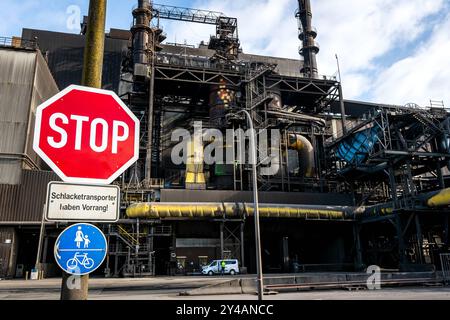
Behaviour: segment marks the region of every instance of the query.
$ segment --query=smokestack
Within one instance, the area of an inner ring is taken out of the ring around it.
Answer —
[[[304,60],[304,65],[301,72],[307,75],[312,78],[318,78],[318,69],[317,65],[316,54],[320,51],[319,46],[315,42],[315,38],[317,37],[317,33],[316,29],[312,27],[312,13],[311,4],[310,0],[298,0],[299,6],[298,12],[295,14],[299,21],[299,38],[302,42],[302,46],[298,52],[303,56]]]
[[[137,8],[133,10],[134,23],[131,30],[133,35],[133,65],[148,65],[150,61],[149,60],[149,54],[152,50],[148,47],[152,44],[151,42],[150,35],[151,33],[150,22],[152,18],[152,7],[149,0],[139,0]]]

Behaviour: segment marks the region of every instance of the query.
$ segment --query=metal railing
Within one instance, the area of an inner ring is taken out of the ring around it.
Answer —
[[[446,253],[444,254],[440,254],[441,265],[442,269],[442,273],[444,282],[446,285],[450,283],[450,253]]]
[[[188,8],[171,6],[158,4],[153,4],[152,9],[155,16],[161,19],[165,19],[182,21],[199,23],[216,25],[219,19],[225,15],[223,13],[219,12],[204,10]]]
[[[0,37],[0,47],[8,47],[26,49],[30,49],[34,50],[38,48],[38,45],[37,40],[30,40],[24,39],[17,37]]]
[[[165,65],[179,67],[187,68],[208,69],[226,71],[239,72],[241,67],[237,65],[231,64],[226,64],[216,63],[211,61],[210,57],[190,55],[185,53],[179,52],[181,53],[158,52],[156,57],[156,61],[157,65],[161,66]]]

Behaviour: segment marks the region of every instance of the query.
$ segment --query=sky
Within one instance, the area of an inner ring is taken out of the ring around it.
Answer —
[[[345,98],[380,103],[404,105],[408,103],[415,103],[421,106],[429,106],[431,100],[444,101],[446,107],[450,107],[450,0],[311,0],[313,11],[313,25],[319,30],[317,39],[321,49],[318,58],[319,73],[325,75],[337,74],[336,53],[339,57]],[[238,18],[239,34],[244,52],[249,53],[299,59],[298,49],[300,45],[295,14],[298,4],[296,0],[157,0],[155,3],[213,10]],[[79,34],[78,16],[87,15],[89,0],[0,0],[0,37],[20,36],[22,28],[32,28]],[[163,21],[162,25],[168,36],[167,42],[198,44],[201,40],[208,41],[210,35],[215,31],[213,26],[190,23]],[[138,0],[108,0],[107,28],[129,29],[132,22],[131,10]]]

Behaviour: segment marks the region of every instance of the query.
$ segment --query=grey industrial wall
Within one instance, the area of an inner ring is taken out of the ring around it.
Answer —
[[[42,214],[46,198],[46,192],[47,184],[51,181],[61,181],[54,172],[41,171],[23,170],[21,173],[21,184],[17,185],[0,185],[0,225],[8,225],[29,224],[40,225]]]
[[[47,58],[51,70],[61,90],[71,84],[80,84],[81,80],[85,37],[81,35],[30,29],[23,29],[22,38],[27,39],[32,39],[37,38],[39,47]],[[119,86],[122,61],[127,52],[129,43],[126,37],[132,35],[126,31],[122,30],[111,29],[105,40],[105,53],[103,69],[103,88],[118,92]],[[286,76],[301,76],[300,71],[302,64],[300,60],[247,54],[241,53],[239,59],[255,62],[277,64],[276,72]],[[184,54],[190,56],[212,57],[215,51],[204,48],[193,48],[168,45],[163,45],[163,52],[175,54]]]
[[[34,160],[37,164],[40,160],[39,156],[35,154],[32,148],[32,140],[34,136],[34,126],[35,122],[36,108],[41,104],[59,92],[58,87],[44,58],[40,52],[37,52],[36,57],[36,64],[35,79],[33,85],[33,89],[31,97],[30,110],[30,117],[29,122],[27,146],[26,153]]]
[[[9,48],[0,48],[0,55],[0,170],[0,184],[20,184],[21,168],[31,168],[34,161],[40,167],[40,160],[32,149],[32,145],[35,111],[37,106],[59,91],[43,57],[39,51],[34,51]],[[24,154],[32,161],[26,162],[22,161]]]
[[[17,249],[18,245],[17,236],[15,229],[13,228],[0,227],[0,278],[6,278],[13,277],[15,273],[15,268],[17,256]]]
[[[81,84],[85,39],[83,35],[63,33],[29,29],[23,29],[22,38],[27,39],[32,39],[37,38],[39,48],[47,59],[51,71],[58,85],[61,90],[72,84]],[[104,89],[111,90],[118,92],[121,72],[121,68],[122,60],[128,49],[128,40],[107,37],[105,41],[105,53],[104,58],[102,86]]]

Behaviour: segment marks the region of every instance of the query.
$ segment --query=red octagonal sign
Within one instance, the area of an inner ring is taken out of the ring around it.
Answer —
[[[59,176],[64,182],[98,184],[109,184],[113,181],[138,159],[139,153],[139,121],[123,102],[114,92],[72,85],[67,88],[37,108],[33,148],[37,153]]]

